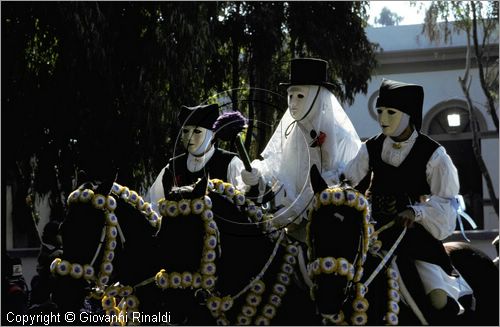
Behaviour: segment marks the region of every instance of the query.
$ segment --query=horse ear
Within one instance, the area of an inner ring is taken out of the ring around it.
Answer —
[[[310,170],[310,175],[311,183],[313,190],[315,194],[320,192],[329,187],[322,177],[316,165],[312,165],[311,169]]]
[[[202,179],[197,182],[194,188],[192,193],[195,199],[196,198],[203,197],[206,193],[208,182],[208,180],[206,176],[205,175]]]
[[[164,171],[162,178],[162,183],[165,197],[171,192],[173,184],[173,175],[169,168],[165,168]]]

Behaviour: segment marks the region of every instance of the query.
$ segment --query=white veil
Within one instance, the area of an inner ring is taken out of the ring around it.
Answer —
[[[293,119],[288,108],[284,114],[280,122],[262,154],[263,161],[254,161],[255,166],[259,169],[265,179],[283,186],[276,199],[276,204],[285,206],[292,210],[295,216],[305,216],[305,212],[312,198],[313,193],[309,178],[310,169],[313,164],[317,166],[328,184],[338,183],[338,175],[344,167],[357,153],[361,145],[360,139],[350,120],[334,95],[322,85],[317,98],[308,114],[298,122]],[[312,140],[311,130],[315,131],[318,136],[321,132],[325,133],[326,137],[321,147],[311,147]],[[311,86],[311,93],[315,94],[318,86]],[[301,219],[295,219],[295,223],[300,223]]]

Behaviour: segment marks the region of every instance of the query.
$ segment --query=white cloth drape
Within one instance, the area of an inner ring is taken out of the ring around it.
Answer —
[[[321,86],[316,100],[310,112],[305,118],[295,123],[288,108],[284,114],[273,135],[262,153],[263,161],[256,160],[251,164],[260,170],[266,182],[271,181],[274,186],[282,184],[283,188],[276,198],[276,206],[283,205],[290,211],[284,216],[291,219],[298,224],[306,214],[306,210],[312,198],[313,194],[309,179],[310,169],[314,163],[321,172],[326,181],[330,184],[337,183],[339,172],[349,160],[353,159],[362,143],[351,122],[336,98],[330,91]],[[318,136],[322,132],[326,134],[325,142],[320,147],[311,147],[310,145],[313,140],[310,132],[314,130]],[[318,86],[311,86],[310,94],[315,94]]]

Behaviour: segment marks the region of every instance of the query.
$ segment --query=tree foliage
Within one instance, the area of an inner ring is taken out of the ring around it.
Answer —
[[[466,33],[468,43],[466,61],[464,69],[464,76],[459,78],[458,82],[467,100],[472,133],[473,135],[472,146],[476,161],[486,182],[487,189],[495,211],[498,217],[499,212],[498,199],[494,189],[493,182],[482,156],[479,142],[480,132],[474,112],[474,107],[469,90],[472,78],[470,73],[472,58],[476,63],[479,74],[479,81],[486,100],[485,106],[498,132],[499,126],[497,111],[499,79],[498,62],[498,50],[492,51],[490,44],[494,39],[498,47],[498,1],[454,1],[446,2],[433,0],[426,13],[425,21],[422,32],[432,41],[437,42],[443,41],[446,43],[451,41],[453,32],[460,31]],[[453,20],[452,24],[448,23],[451,16]],[[444,22],[438,24],[438,19]]]
[[[268,106],[286,92],[278,84],[287,80],[289,59],[299,56],[320,57],[328,61],[330,78],[336,85],[336,93],[342,101],[352,102],[357,93],[366,91],[371,72],[375,66],[374,46],[368,42],[363,29],[366,24],[365,2],[251,2],[2,2],[2,144],[4,183],[21,186],[18,196],[52,193],[52,205],[64,206],[63,198],[75,187],[77,172],[82,169],[95,178],[108,176],[118,170],[119,182],[144,192],[173,153],[179,125],[176,120],[177,110],[182,104],[194,105],[215,97],[223,90],[236,89],[230,93],[234,99],[249,98],[252,105],[234,106],[253,119],[272,124],[286,107],[282,97],[278,106]],[[265,144],[270,132],[259,132],[258,126],[254,126],[254,132],[247,137],[247,146],[253,145],[253,156],[257,155]],[[253,92],[257,87],[269,92]]]
[[[397,15],[397,13],[393,12],[388,8],[384,6],[381,11],[379,15],[380,16],[375,17],[374,22],[376,24],[383,26],[397,26],[402,21],[404,17]]]

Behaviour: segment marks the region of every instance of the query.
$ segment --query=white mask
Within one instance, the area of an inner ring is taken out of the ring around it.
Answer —
[[[404,130],[408,127],[409,123],[410,116],[402,111],[393,108],[383,107],[377,108],[378,118],[379,123],[382,129],[382,133],[387,136],[396,137],[402,134]]]
[[[287,88],[287,95],[288,93],[287,101],[291,116],[297,121],[304,119],[308,114],[318,90],[319,86],[294,85]]]
[[[212,145],[213,131],[199,126],[188,125],[183,127],[181,133],[181,142],[188,152],[194,155],[200,155],[206,152]]]

